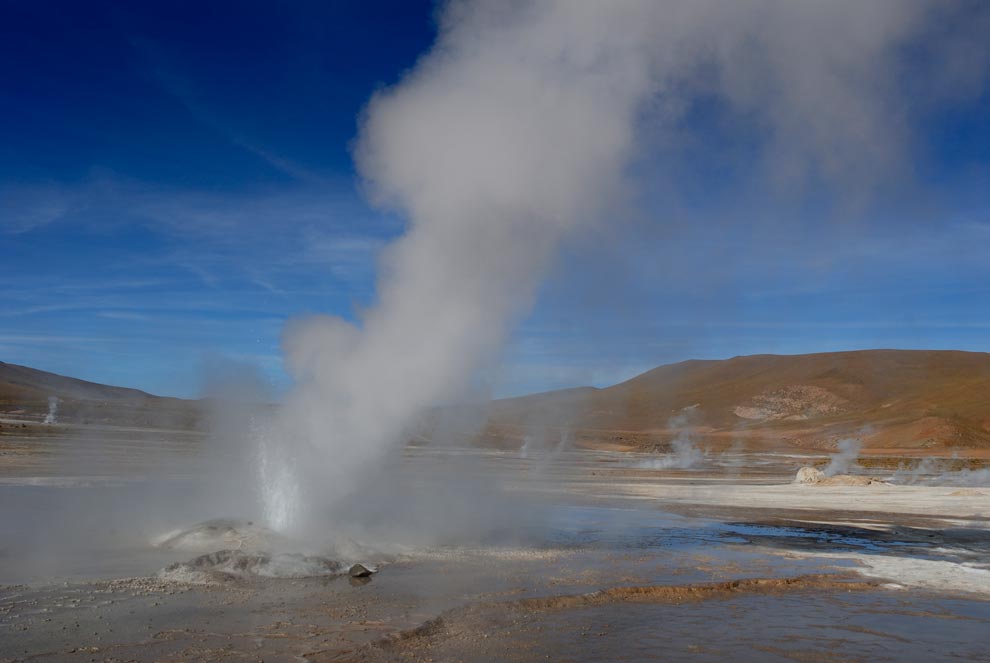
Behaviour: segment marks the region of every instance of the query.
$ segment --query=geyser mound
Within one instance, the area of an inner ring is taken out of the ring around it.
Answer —
[[[804,466],[799,469],[795,478],[795,483],[802,484],[818,484],[825,480],[826,476],[824,472],[814,467],[808,466]]]
[[[221,550],[199,556],[187,562],[175,563],[165,568],[158,576],[164,580],[189,584],[214,584],[252,577],[291,579],[341,575],[347,571],[344,564],[326,557],[293,553],[282,553],[248,552],[236,550]]]
[[[155,547],[173,550],[181,550],[195,552],[206,552],[226,549],[241,550],[285,549],[288,540],[272,530],[251,521],[242,521],[234,519],[213,519],[196,524],[188,528],[173,530],[159,537],[152,542]]]
[[[890,483],[878,477],[842,474],[836,475],[828,475],[819,469],[809,466],[799,468],[793,483],[805,485],[832,486],[860,486],[891,485]]]
[[[173,550],[205,552],[189,561],[171,564],[159,573],[160,578],[167,581],[188,584],[215,584],[254,577],[266,578],[291,579],[346,575],[363,579],[377,572],[378,566],[365,562],[343,562],[340,555],[311,554],[296,552],[302,544],[252,522],[232,519],[216,519],[202,522],[185,529],[172,531],[154,542],[157,547]],[[348,541],[344,548],[355,549],[356,545]]]

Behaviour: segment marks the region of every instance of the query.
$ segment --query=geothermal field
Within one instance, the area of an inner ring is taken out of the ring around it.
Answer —
[[[0,16],[0,661],[213,662],[990,661],[990,2],[970,0],[364,0],[358,2],[6,1]]]
[[[138,409],[123,399],[103,423],[80,423],[95,404],[79,398],[97,388],[106,399],[124,391],[4,365],[23,389],[58,386],[77,397],[61,399],[65,420],[42,399],[9,409],[0,427],[1,660],[533,661],[668,660],[986,660],[990,619],[990,467],[987,447],[940,447],[932,437],[892,449],[879,422],[871,434],[830,440],[827,433],[855,415],[839,387],[826,399],[809,384],[803,391],[845,412],[814,416],[736,428],[729,443],[693,409],[672,416],[665,427],[643,431],[535,427],[520,412],[551,399],[574,399],[573,391],[494,403],[484,433],[427,423],[409,443],[381,459],[351,496],[290,526],[283,515],[294,496],[270,466],[272,450],[258,433],[248,447],[224,446],[218,431],[139,424],[159,407],[174,420],[177,403],[147,396]],[[849,367],[891,358],[847,353],[783,359]],[[952,369],[953,355],[900,353],[898,361]],[[794,441],[792,428],[817,441],[820,450]],[[571,419],[595,413],[570,404]],[[440,416],[463,426],[468,414]],[[192,418],[204,404],[183,403]]]

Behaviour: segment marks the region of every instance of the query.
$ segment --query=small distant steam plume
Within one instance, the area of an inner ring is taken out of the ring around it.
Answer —
[[[671,442],[672,452],[660,458],[642,461],[636,466],[647,469],[688,469],[698,466],[705,458],[705,452],[695,446],[689,433],[681,433]]]
[[[705,451],[696,446],[689,423],[694,410],[693,406],[685,409],[679,414],[668,421],[668,428],[678,429],[677,435],[671,442],[671,453],[659,458],[641,461],[636,466],[647,469],[689,469],[697,466],[705,460],[706,456]]]
[[[929,457],[923,459],[912,466],[902,466],[893,474],[892,481],[898,484],[909,484],[979,487],[990,487],[990,467],[975,468],[958,466],[964,462],[956,458],[933,458]]]
[[[863,444],[861,439],[856,438],[846,438],[839,441],[837,445],[837,451],[831,458],[829,463],[823,471],[825,476],[833,476],[843,474],[847,474],[855,465]]]
[[[552,443],[550,434],[541,430],[539,434],[531,433],[524,435],[523,440],[519,453],[519,458],[526,459],[538,456],[539,460],[544,464],[557,458],[573,445],[573,433],[567,429],[562,429],[557,434],[557,441]]]
[[[531,435],[525,435],[523,438],[523,443],[520,448],[519,457],[523,459],[528,459],[531,450],[534,444],[535,438]]]
[[[48,412],[43,421],[44,424],[55,424],[59,402],[59,399],[55,396],[50,396],[48,399]]]

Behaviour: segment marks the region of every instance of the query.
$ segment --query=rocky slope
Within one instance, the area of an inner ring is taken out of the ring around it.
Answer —
[[[752,445],[830,448],[839,438],[852,435],[863,438],[868,447],[905,449],[952,448],[990,448],[990,354],[954,351],[873,350],[788,356],[758,355],[711,361],[694,360],[662,366],[609,388],[569,390],[500,401],[491,406],[490,425],[500,429],[568,428],[580,437],[642,446],[689,431],[723,446],[745,441]]]

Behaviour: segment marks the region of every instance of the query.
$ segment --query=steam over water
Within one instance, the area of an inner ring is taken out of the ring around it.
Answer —
[[[355,158],[373,201],[401,212],[408,221],[407,232],[382,254],[375,303],[354,321],[320,315],[292,322],[284,332],[285,363],[297,383],[272,430],[262,431],[257,461],[267,524],[281,530],[304,526],[314,508],[333,507],[368,485],[369,472],[402,442],[425,409],[460,399],[483,369],[491,365],[512,326],[530,308],[537,288],[563,242],[574,240],[621,208],[640,184],[628,174],[651,140],[683,131],[684,111],[702,94],[760,126],[754,168],[765,179],[800,186],[806,177],[858,195],[893,169],[904,149],[909,120],[893,86],[899,50],[922,32],[941,5],[924,1],[795,3],[770,0],[595,1],[551,0],[533,3],[452,2],[441,12],[437,42],[398,85],[373,96],[363,118]]]

